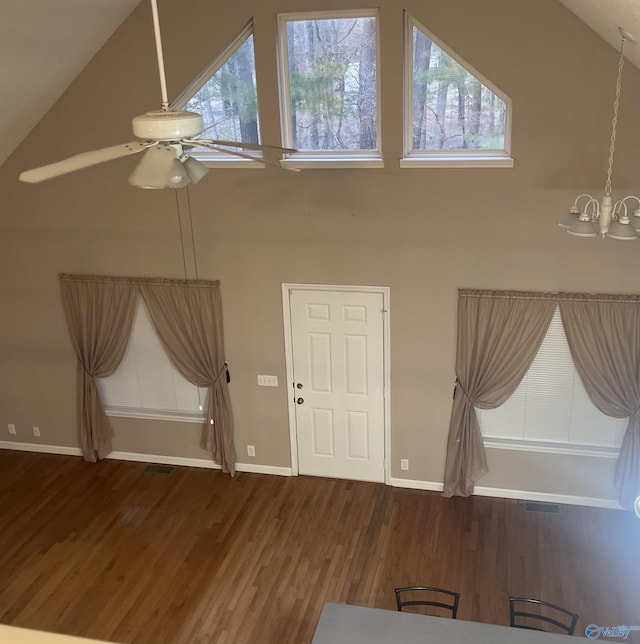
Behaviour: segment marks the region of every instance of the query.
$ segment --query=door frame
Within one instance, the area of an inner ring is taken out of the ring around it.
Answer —
[[[391,421],[390,400],[390,287],[374,286],[339,285],[282,283],[282,294],[284,330],[288,413],[290,434],[291,462],[291,469],[293,477],[299,475],[296,423],[296,410],[293,371],[293,353],[292,326],[290,306],[290,293],[294,290],[375,293],[382,295],[383,303],[383,377],[383,391],[384,455],[384,480],[386,485],[390,485]]]

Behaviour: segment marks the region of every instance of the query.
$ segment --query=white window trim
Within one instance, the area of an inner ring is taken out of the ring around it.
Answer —
[[[227,61],[244,43],[249,37],[254,35],[253,20],[250,20],[232,42],[227,45],[196,77],[179,95],[170,105],[170,109],[183,109],[188,102],[199,90]],[[227,168],[264,168],[265,164],[261,160],[262,152],[258,151],[247,152],[256,157],[255,161],[227,154],[211,151],[194,151],[191,155],[208,167]],[[260,140],[262,123],[260,117],[260,107],[258,101],[257,105],[258,117],[258,128]],[[258,81],[256,76],[256,86]]]
[[[425,156],[405,157],[400,160],[400,168],[424,168],[428,167],[435,168],[513,168],[515,164],[514,159],[510,157],[484,155],[472,156],[467,154],[461,155],[435,155],[429,156]]]
[[[531,452],[593,457],[613,459],[617,459],[620,453],[619,449],[586,445],[570,444],[563,445],[553,441],[543,442],[494,438],[483,438],[484,447],[494,449],[500,449],[512,451],[522,451]]]
[[[465,167],[481,167],[510,168],[514,167],[514,160],[510,155],[511,138],[512,101],[509,97],[457,54],[405,10],[404,49],[404,155],[400,162],[400,168],[415,167],[437,167],[442,168]],[[478,150],[476,154],[469,150],[421,151],[413,151],[411,145],[413,130],[413,26],[421,31],[437,46],[464,68],[505,103],[505,148],[501,150]]]
[[[314,151],[304,151],[286,154],[280,163],[284,167],[293,169],[298,168],[328,169],[349,167],[356,168],[381,168],[385,166],[382,157],[382,138],[380,50],[380,13],[377,8],[367,10],[347,10],[283,13],[277,15],[277,48],[281,127],[283,146],[293,148],[294,138],[292,127],[292,121],[287,39],[287,23],[293,21],[373,17],[376,21],[376,140],[377,146],[375,150]]]
[[[168,421],[172,422],[176,421],[203,424],[207,421],[204,415],[189,415],[169,410],[161,413],[156,410],[147,412],[143,410],[133,410],[129,408],[115,407],[105,408],[105,415],[112,417],[119,417]]]
[[[380,158],[371,158],[346,155],[342,157],[336,157],[335,155],[319,156],[308,156],[305,154],[288,155],[288,158],[280,160],[280,164],[283,168],[292,169],[325,169],[354,168],[384,168],[384,161]]]

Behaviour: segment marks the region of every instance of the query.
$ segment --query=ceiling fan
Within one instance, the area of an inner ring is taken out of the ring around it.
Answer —
[[[151,4],[161,93],[161,108],[132,118],[132,130],[138,140],[122,144],[78,154],[58,162],[22,172],[19,177],[22,182],[37,183],[91,166],[130,155],[145,153],[129,178],[129,183],[137,187],[149,189],[178,188],[197,182],[207,174],[208,168],[186,152],[191,148],[205,148],[248,159],[257,159],[252,155],[225,147],[230,146],[251,150],[273,149],[282,152],[295,152],[295,150],[283,147],[204,138],[196,139],[204,130],[204,123],[201,115],[190,111],[170,109],[167,94],[166,79],[158,13],[157,0],[150,0]],[[267,164],[262,158],[257,160]]]

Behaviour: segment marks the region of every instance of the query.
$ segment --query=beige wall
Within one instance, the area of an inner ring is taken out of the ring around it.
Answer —
[[[402,4],[394,0],[376,0],[381,9],[382,116],[385,169],[311,170],[296,175],[275,169],[215,170],[191,192],[200,277],[221,280],[238,454],[246,462],[246,443],[256,445],[256,463],[287,467],[290,463],[281,294],[282,282],[381,285],[391,288],[391,354],[392,476],[423,481],[441,482],[454,374],[457,288],[478,288],[622,292],[638,292],[639,245],[573,238],[561,232],[556,221],[580,191],[601,192],[605,175],[617,53],[554,0],[405,0],[406,9],[513,99],[513,169],[398,169],[402,148]],[[9,440],[5,424],[16,423],[18,442],[32,442],[31,425],[41,427],[41,443],[75,447],[75,362],[62,315],[56,274],[62,272],[182,277],[174,191],[139,191],[126,184],[135,159],[125,159],[34,186],[17,183],[18,171],[86,150],[131,140],[130,117],[159,105],[149,9],[143,2],[0,171],[0,193],[3,198],[0,239],[0,375],[0,440]],[[175,96],[254,15],[263,141],[279,143],[274,27],[276,11],[370,6],[357,0],[259,0],[230,3],[186,0],[160,3],[170,93]],[[612,461],[489,450],[490,475],[479,485],[562,494],[611,497]],[[202,458],[195,425],[117,418],[115,450]],[[627,66],[613,188],[622,195],[637,190],[640,88],[638,70]],[[256,373],[277,374],[282,385],[277,389],[256,387]],[[399,458],[411,458],[410,472],[400,472]]]

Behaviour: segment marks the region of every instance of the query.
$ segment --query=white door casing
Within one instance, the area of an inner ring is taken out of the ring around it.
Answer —
[[[290,418],[293,473],[368,481],[389,482],[386,454],[389,448],[387,383],[388,379],[388,289],[379,287],[348,287],[305,285],[283,285],[283,297],[287,359],[287,378]]]

